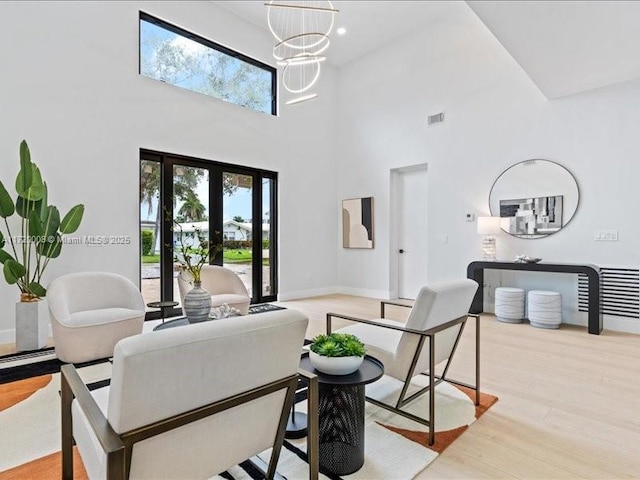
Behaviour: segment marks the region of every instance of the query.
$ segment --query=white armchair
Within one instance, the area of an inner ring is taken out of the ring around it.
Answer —
[[[479,316],[468,314],[474,296],[479,286],[474,280],[465,279],[455,281],[438,283],[421,289],[413,306],[391,301],[382,301],[381,306],[381,319],[368,320],[332,313],[327,313],[327,330],[331,332],[331,319],[335,317],[353,321],[358,323],[341,329],[340,333],[348,333],[358,336],[365,344],[368,353],[382,361],[385,368],[385,374],[402,381],[403,385],[395,405],[389,405],[374,398],[366,397],[370,402],[421,423],[429,427],[429,445],[434,444],[435,386],[442,381],[458,384],[475,390],[475,404],[479,404],[480,369],[479,364]],[[469,316],[476,318],[476,354],[475,385],[470,385],[447,378],[448,369]],[[426,392],[430,394],[428,419],[418,417],[402,410],[402,407]],[[384,318],[384,304],[390,304],[412,308],[406,324]],[[418,374],[429,375],[429,385],[407,396],[412,378]],[[446,361],[441,374],[435,374],[436,366]]]
[[[231,270],[222,266],[212,265],[203,265],[201,273],[202,288],[211,294],[211,307],[217,307],[226,304],[239,310],[241,315],[247,315],[251,299],[245,286],[241,279]],[[178,283],[181,301],[184,306],[184,297],[192,287],[193,276],[188,272],[184,270],[178,276]]]
[[[78,363],[112,356],[115,344],[123,338],[141,333],[145,314],[145,306],[140,292],[131,281],[120,275],[104,272],[83,272],[64,275],[52,281],[49,285],[47,294],[56,354],[61,361],[71,363]]]
[[[71,364],[62,367],[62,433],[63,479],[71,479],[73,474],[72,436],[77,446],[90,479],[126,479],[130,478],[163,479],[209,478],[273,446],[266,472],[266,478],[273,478],[284,436],[288,415],[298,383],[298,368],[308,318],[296,310],[282,310],[230,319],[224,319],[138,335],[120,341],[115,347],[111,385],[89,392]],[[317,479],[317,470],[310,475]]]

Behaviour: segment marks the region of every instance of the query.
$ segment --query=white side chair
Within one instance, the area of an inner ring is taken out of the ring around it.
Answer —
[[[118,274],[103,272],[83,272],[64,275],[53,280],[48,286],[47,295],[56,355],[61,361],[69,363],[78,363],[112,356],[115,344],[121,339],[141,333],[145,315],[145,306],[141,293],[131,281]]]
[[[558,329],[562,321],[562,302],[560,293],[551,291],[533,290],[528,292],[528,316],[531,326],[539,328]]]
[[[245,286],[241,279],[231,270],[222,266],[212,265],[203,265],[201,273],[202,288],[211,294],[211,307],[217,307],[226,304],[239,310],[241,315],[247,315],[251,299]],[[189,272],[183,270],[178,276],[178,283],[181,301],[184,306],[184,296],[191,290],[193,278]]]
[[[525,316],[525,290],[518,288],[500,287],[495,289],[495,315],[498,321],[509,323],[521,323]]]
[[[282,310],[230,319],[223,319],[138,335],[120,341],[115,348],[110,386],[89,392],[72,364],[62,367],[62,434],[63,478],[72,478],[73,466],[72,438],[76,443],[90,479],[182,479],[209,478],[273,446],[265,478],[273,478],[284,436],[289,412],[298,383],[298,367],[308,319],[296,310]],[[317,403],[317,376],[311,386]],[[312,454],[316,456],[315,447],[312,441]]]
[[[374,398],[366,397],[370,402],[421,423],[429,427],[429,444],[433,445],[435,437],[434,423],[435,413],[435,386],[442,381],[463,385],[476,391],[475,405],[479,404],[479,384],[480,380],[479,353],[479,316],[468,313],[474,296],[478,288],[478,284],[469,279],[438,283],[421,289],[413,306],[406,324],[382,318],[373,320],[368,320],[332,313],[327,313],[327,330],[331,332],[331,319],[335,317],[353,321],[359,323],[337,330],[342,333],[348,333],[358,336],[365,344],[368,353],[382,361],[386,374],[403,382],[403,386],[395,405],[388,405]],[[447,378],[448,369],[469,316],[476,318],[476,371],[475,385],[469,385]],[[428,419],[417,417],[402,410],[403,406],[426,392],[430,395]],[[429,376],[429,385],[406,397],[412,377],[423,373]],[[381,305],[381,316],[384,317],[384,304],[390,304],[407,307],[406,304],[384,301]],[[434,367],[446,361],[441,375],[436,375]]]

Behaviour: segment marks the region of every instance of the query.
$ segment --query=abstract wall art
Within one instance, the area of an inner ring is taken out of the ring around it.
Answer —
[[[513,235],[521,236],[525,238],[529,236],[537,237],[551,234],[556,232],[562,228],[563,224],[563,195],[557,195],[553,196],[542,196],[538,197],[500,200],[500,217],[502,218],[501,225],[504,230]]]
[[[370,249],[374,248],[373,225],[373,197],[347,199],[342,201],[343,246],[345,248],[359,248]]]

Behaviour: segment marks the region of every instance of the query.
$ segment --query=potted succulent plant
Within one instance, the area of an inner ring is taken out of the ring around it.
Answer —
[[[15,182],[17,196],[15,202],[1,181],[0,184],[0,216],[4,221],[6,236],[0,231],[0,261],[3,265],[3,272],[6,282],[11,285],[17,285],[21,293],[20,301],[16,306],[16,347],[18,351],[33,350],[44,347],[48,338],[48,314],[42,298],[46,296],[46,290],[42,285],[42,277],[51,259],[57,258],[61,252],[63,235],[75,232],[81,223],[85,205],[79,204],[71,208],[62,220],[58,208],[48,204],[48,195],[47,184],[43,180],[39,168],[32,161],[27,141],[23,140],[20,145],[20,169]],[[15,213],[19,218],[17,223],[9,220]],[[15,235],[11,228],[12,222],[19,235]]]
[[[365,346],[358,337],[350,334],[334,333],[326,335],[319,335],[314,338],[311,343],[309,357],[310,361],[315,368],[321,372],[332,375],[346,375],[355,372],[363,362],[366,351]]]

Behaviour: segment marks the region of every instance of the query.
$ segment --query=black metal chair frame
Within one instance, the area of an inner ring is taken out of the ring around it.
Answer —
[[[283,478],[275,471],[284,439],[288,415],[292,405],[299,377],[305,377],[308,381],[309,443],[308,447],[309,473],[310,480],[317,480],[319,468],[318,443],[318,383],[316,375],[301,370],[296,374],[256,388],[121,434],[115,432],[78,374],[74,366],[70,364],[61,367],[62,465],[62,480],[73,480],[73,434],[71,405],[74,398],[78,401],[103,449],[107,456],[107,480],[128,480],[130,473],[133,447],[135,443],[177,428],[261,397],[282,389],[286,389],[286,395],[269,463],[267,464],[256,456],[249,460],[264,474],[266,479]]]
[[[332,332],[332,318],[339,318],[355,322],[367,324],[416,335],[420,337],[399,397],[395,405],[390,405],[367,396],[366,400],[375,405],[429,427],[429,445],[433,445],[435,441],[434,421],[430,421],[435,418],[435,386],[444,381],[469,388],[475,391],[475,405],[480,405],[480,316],[476,314],[468,314],[424,331],[391,325],[371,320],[333,313],[327,313],[326,320],[327,334]],[[475,386],[446,377],[469,316],[475,318]],[[441,375],[435,375],[435,339],[437,333],[457,325],[461,325],[452,349]],[[429,420],[418,416],[401,409],[407,404],[428,391],[429,395]],[[429,349],[429,373],[415,372],[416,366],[426,340],[428,341]],[[429,376],[429,384],[423,388],[406,397],[412,378],[418,374]],[[393,305],[412,309],[412,305],[391,301],[381,301],[381,318],[385,318],[385,305]]]

